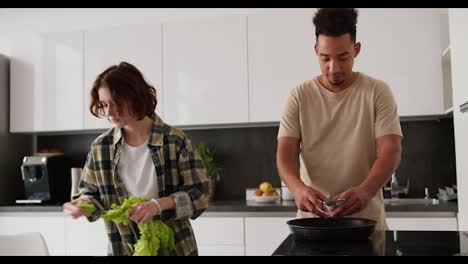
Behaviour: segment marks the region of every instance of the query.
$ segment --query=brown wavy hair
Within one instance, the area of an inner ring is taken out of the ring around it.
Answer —
[[[155,115],[155,109],[157,104],[156,89],[151,85],[146,82],[141,72],[133,65],[127,62],[121,62],[117,65],[111,66],[99,75],[94,82],[90,95],[91,97],[90,107],[89,107],[91,114],[97,117],[105,117],[104,109],[99,100],[98,90],[103,86],[107,86],[111,93],[113,99],[116,105],[117,111],[120,115],[122,112],[122,108],[124,104],[128,107],[131,113],[139,120],[143,119],[146,115],[152,119]]]

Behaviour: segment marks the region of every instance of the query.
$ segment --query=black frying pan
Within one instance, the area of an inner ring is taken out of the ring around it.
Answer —
[[[297,239],[318,240],[361,240],[367,240],[371,234],[375,231],[376,221],[360,218],[349,218],[304,218],[291,220],[287,222],[291,231]]]

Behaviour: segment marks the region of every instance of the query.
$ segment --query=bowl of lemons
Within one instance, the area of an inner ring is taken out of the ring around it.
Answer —
[[[280,197],[276,189],[268,182],[262,182],[259,186],[255,191],[253,195],[253,199],[255,202],[262,203],[269,203],[278,201]]]

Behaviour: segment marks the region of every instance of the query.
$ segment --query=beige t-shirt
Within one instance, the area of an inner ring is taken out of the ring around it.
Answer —
[[[377,156],[376,138],[389,134],[402,135],[396,103],[387,84],[362,73],[358,73],[357,77],[351,86],[344,90],[337,93],[329,91],[319,83],[318,77],[303,83],[289,92],[288,96],[285,102],[279,129],[278,137],[294,137],[300,139],[301,143],[300,158],[300,177],[305,184],[314,188],[323,193],[327,197],[332,197],[352,187],[359,185],[367,178]],[[385,229],[385,216],[382,191],[380,190],[364,210],[351,216],[372,219],[378,222],[377,229]],[[298,217],[313,217],[313,214],[299,210]]]

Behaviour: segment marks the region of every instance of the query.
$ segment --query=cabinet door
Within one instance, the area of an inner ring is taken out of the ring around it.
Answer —
[[[103,220],[99,220],[95,222],[88,222],[86,218],[72,219],[67,217],[65,222],[66,226],[66,255],[96,256],[106,256],[108,253],[108,239]]]
[[[457,217],[439,217],[435,218],[423,217],[416,218],[406,217],[390,217],[386,219],[387,225],[389,230],[402,231],[458,231],[457,221]]]
[[[83,32],[70,32],[68,33],[58,33],[48,34],[45,36],[44,65],[44,92],[41,96],[43,97],[40,112],[43,117],[43,130],[51,131],[79,130],[83,129],[83,95],[82,91],[83,83]]]
[[[449,9],[450,42],[451,50],[452,77],[453,93],[454,111],[459,111],[459,106],[468,101],[468,78],[466,74],[466,71],[468,63],[468,51],[466,48],[468,45],[468,30],[466,26],[468,22],[468,9]]]
[[[82,32],[69,32],[67,33],[56,33],[38,34],[19,37],[13,41],[11,52],[11,66],[10,73],[11,77],[10,112],[10,132],[18,132],[60,131],[69,130],[79,130],[83,128],[83,117],[82,110],[83,100],[82,96],[83,62]]]
[[[199,250],[199,255],[244,255],[244,217],[200,217],[195,220],[192,220],[191,223]]]
[[[52,256],[61,255],[65,255],[65,219],[63,213],[34,213],[34,216],[30,213],[2,213],[0,216],[0,234],[10,235],[29,232],[40,232],[43,236],[46,242],[49,252]]]
[[[315,28],[312,22],[314,11],[308,11],[299,13],[265,14],[248,16],[248,47],[249,79],[249,111],[250,122],[279,122],[283,103],[289,91],[304,81],[311,79],[320,74],[319,63],[314,51],[315,37]]]
[[[436,9],[359,9],[359,13],[357,29],[357,39],[362,45],[360,54],[355,61],[355,70],[361,71],[384,81],[390,86],[398,105],[398,111],[401,116],[414,116],[443,114],[443,91],[441,53],[440,11]]]
[[[452,73],[453,100],[454,106],[453,112],[454,118],[454,130],[456,155],[457,183],[458,190],[466,190],[468,187],[468,168],[467,164],[468,156],[468,112],[461,113],[460,109],[460,105],[468,102],[468,77],[466,71],[468,64],[468,53],[467,49],[468,41],[468,30],[466,26],[468,22],[468,9],[449,9],[449,19],[450,31],[451,51]],[[458,204],[459,210],[458,214],[460,230],[468,230],[468,192],[458,192]]]
[[[201,245],[198,248],[199,256],[243,256],[245,255],[244,250],[244,246],[242,245],[222,245],[218,246],[214,245],[209,246]]]
[[[249,256],[254,255],[259,256],[263,255],[265,256],[272,255],[273,253],[283,241],[290,233],[290,231],[286,222],[294,218],[276,217],[245,217],[246,255]]]
[[[161,116],[163,97],[161,71],[162,67],[161,48],[161,25],[140,25],[138,26],[128,26],[102,30],[86,31],[84,45],[85,54],[84,79],[84,99],[84,121],[85,129],[100,129],[109,128],[113,125],[104,118],[96,118],[89,112],[90,92],[94,81],[99,74],[109,67],[124,61],[131,63],[139,69],[148,83],[154,86],[157,92],[158,106],[157,104],[156,113]]]
[[[458,197],[458,213],[459,229],[465,231],[463,230],[468,230],[468,192],[466,191],[468,187],[468,166],[467,162],[468,158],[468,112],[461,113],[458,106],[458,109],[454,109],[454,132],[455,140],[456,162],[457,182],[457,186],[458,190],[462,190],[457,193]],[[467,89],[466,85],[463,89]]]
[[[165,120],[172,125],[189,125],[235,123],[248,123],[247,53],[247,46],[246,17],[231,17],[215,18],[177,22],[163,24],[163,66],[165,97],[164,110]]]
[[[10,75],[10,132],[28,132],[39,131],[42,127],[44,117],[41,112],[44,101],[44,90],[43,75],[44,67],[42,67],[43,59],[44,37],[39,35],[23,35],[15,38],[12,42],[11,48]]]

